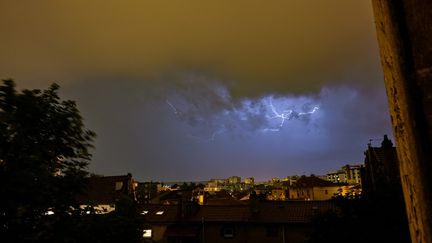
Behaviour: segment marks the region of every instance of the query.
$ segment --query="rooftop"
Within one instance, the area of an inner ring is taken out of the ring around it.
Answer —
[[[312,217],[319,213],[323,213],[330,210],[337,210],[337,208],[331,201],[267,201],[263,202],[252,202],[242,205],[191,205],[196,210],[190,210],[191,214],[181,218],[181,206],[177,205],[141,205],[140,210],[141,214],[147,222],[173,223],[180,222],[194,222],[198,223],[207,222],[240,222],[263,223],[309,223]],[[164,211],[163,212],[158,214],[158,212]]]
[[[86,192],[81,195],[76,198],[80,203],[91,204],[113,204],[119,199],[122,194],[127,194],[129,191],[129,184],[133,177],[129,174],[128,175],[114,176],[88,177],[87,180],[88,184],[87,185]]]
[[[339,186],[343,184],[338,183],[334,183],[330,181],[324,180],[315,176],[311,176],[307,177],[308,176],[301,176],[293,186],[298,188],[305,187],[322,187],[335,186]]]

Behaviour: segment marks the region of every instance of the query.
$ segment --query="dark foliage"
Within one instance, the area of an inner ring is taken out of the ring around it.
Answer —
[[[51,85],[47,90],[24,90],[18,93],[12,80],[4,80],[0,88],[0,198],[0,231],[2,242],[20,242],[24,241],[43,242],[56,237],[64,231],[68,224],[72,224],[75,217],[81,213],[75,199],[76,195],[85,189],[86,168],[91,156],[88,149],[92,147],[92,141],[95,135],[92,131],[85,129],[82,119],[75,103],[69,100],[61,101],[58,95],[59,86],[55,84]],[[49,210],[54,215],[46,215]]]
[[[72,226],[76,232],[73,234],[65,234],[71,238],[71,242],[81,242],[102,243],[111,242],[131,242],[129,243],[139,242],[142,238],[142,228],[141,230],[142,220],[137,213],[136,204],[131,197],[124,195],[117,203],[115,212],[103,215],[98,215],[93,213],[76,218],[75,225]]]
[[[390,197],[380,197],[382,196],[354,199],[347,199],[342,197],[334,199],[335,204],[340,208],[340,212],[331,212],[315,217],[313,221],[314,225],[314,230],[308,243],[325,242],[341,243],[344,242],[356,243],[365,242],[395,242],[406,243],[410,242],[408,224],[403,199],[401,194]]]

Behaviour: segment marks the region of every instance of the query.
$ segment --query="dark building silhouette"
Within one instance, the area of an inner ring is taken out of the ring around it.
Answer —
[[[135,183],[133,179],[131,173],[126,175],[114,176],[95,176],[87,178],[87,186],[85,192],[78,196],[77,199],[81,206],[82,207],[93,206],[97,213],[108,213],[114,211],[116,203],[124,197],[128,197],[134,200],[135,198]]]
[[[142,183],[138,183],[136,190],[136,194],[137,202],[140,203],[144,204],[145,203],[150,203],[152,199],[156,197],[158,193],[158,187],[159,183],[151,182],[144,182]]]
[[[395,193],[402,194],[399,171],[399,163],[396,152],[396,149],[393,145],[392,141],[388,139],[387,135],[384,135],[384,138],[381,144],[381,147],[373,147],[369,143],[368,148],[364,153],[365,155],[365,164],[363,190],[364,196],[393,194]]]

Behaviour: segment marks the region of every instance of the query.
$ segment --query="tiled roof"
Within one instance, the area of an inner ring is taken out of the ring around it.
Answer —
[[[139,214],[146,220],[144,221],[153,222],[165,222],[167,223],[174,222],[178,221],[179,217],[179,213],[180,213],[178,205],[164,205],[152,204],[148,204],[139,207]],[[159,212],[164,212],[161,214],[156,214]]]
[[[242,205],[220,206],[212,206],[206,205],[201,207],[197,214],[193,216],[190,220],[194,221],[219,222],[223,221],[224,222],[242,222],[247,221],[250,217],[250,209],[249,205]]]
[[[300,188],[301,187],[318,187],[335,186],[335,183],[334,183],[330,181],[324,180],[314,176],[305,177],[307,176],[301,176],[293,186],[294,187]]]
[[[167,237],[196,237],[199,233],[199,229],[195,227],[186,226],[176,225],[170,225],[167,229],[164,234]]]
[[[265,202],[260,204],[259,211],[251,216],[250,221],[254,222],[279,223],[308,223],[314,215],[325,212],[331,210],[337,210],[334,204],[328,201],[289,201],[287,202]]]
[[[248,201],[236,200],[232,198],[228,199],[230,200],[222,199],[207,199],[205,202],[206,205],[217,205],[222,206],[239,205],[244,205],[248,204]]]
[[[129,191],[129,184],[131,180],[131,175],[126,175],[122,176],[115,176],[93,177],[87,178],[88,182],[86,192],[81,195],[76,198],[80,203],[89,204],[113,204],[119,199],[122,194],[127,194]]]
[[[139,212],[147,212],[143,216],[145,221],[150,222],[164,222],[168,223],[187,222],[193,222],[197,223],[206,222],[239,222],[262,223],[306,223],[310,222],[312,216],[331,210],[337,210],[336,206],[331,201],[266,201],[264,202],[250,203],[246,205],[207,205],[201,206],[195,205],[197,208],[196,213],[180,218],[180,205],[143,205]],[[163,215],[157,215],[156,211],[164,211]]]

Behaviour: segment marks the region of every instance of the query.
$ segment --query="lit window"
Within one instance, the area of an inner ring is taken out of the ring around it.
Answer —
[[[119,181],[115,183],[115,190],[117,191],[121,190],[123,186],[123,182]]]
[[[148,211],[145,210],[141,212],[141,215],[145,215],[148,214]]]
[[[54,212],[50,210],[46,212],[45,215],[54,215]]]
[[[164,211],[158,211],[154,214],[159,215],[163,215],[164,213]]]
[[[143,238],[151,238],[152,236],[152,229],[144,229],[143,232]]]

